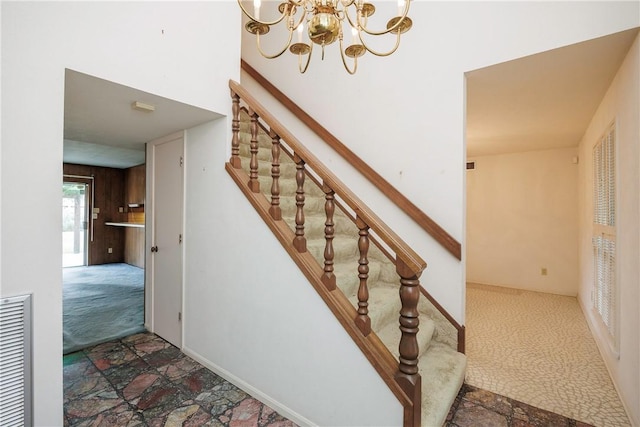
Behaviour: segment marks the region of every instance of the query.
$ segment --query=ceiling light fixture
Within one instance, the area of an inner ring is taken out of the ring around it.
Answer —
[[[314,44],[320,45],[322,50],[322,59],[324,59],[324,48],[338,40],[342,61],[345,68],[351,75],[357,71],[357,58],[369,52],[377,56],[389,56],[397,50],[400,42],[400,35],[412,28],[412,22],[408,15],[410,0],[398,0],[398,15],[391,18],[388,22],[385,29],[381,31],[370,30],[367,26],[368,18],[375,13],[376,9],[374,5],[363,0],[289,0],[278,4],[279,19],[271,21],[260,21],[261,0],[254,0],[253,15],[242,5],[242,0],[237,1],[243,12],[249,19],[245,26],[248,32],[255,35],[258,49],[263,57],[271,59],[281,56],[288,48],[290,52],[298,56],[299,72],[305,73],[309,65]],[[271,55],[263,52],[260,42],[260,37],[268,33],[271,27],[284,22],[289,37],[281,51]],[[367,45],[364,40],[369,36],[379,36],[393,33],[396,37],[395,47],[386,52],[378,52]],[[352,43],[344,49],[343,26],[352,36]],[[346,57],[353,58],[353,68],[349,67]],[[294,30],[297,30],[297,42],[292,44]],[[307,31],[308,40],[302,41],[305,27]],[[306,61],[302,60],[306,54]]]
[[[139,101],[134,101],[132,104],[132,108],[139,111],[147,112],[151,112],[155,111],[155,106],[150,104],[143,103]]]

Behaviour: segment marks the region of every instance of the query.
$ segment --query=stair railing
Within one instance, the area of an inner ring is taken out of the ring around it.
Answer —
[[[419,426],[421,413],[421,378],[418,372],[419,350],[417,336],[419,325],[418,301],[421,293],[419,278],[427,264],[395,233],[310,152],[245,89],[235,81],[229,81],[232,103],[232,133],[231,156],[226,169],[326,303],[404,407],[404,426]],[[401,306],[399,321],[401,336],[399,347],[399,360],[395,359],[376,335],[371,333],[371,322],[368,310],[368,250],[371,239],[371,230],[395,255],[396,271],[399,277],[399,295]],[[358,229],[358,274],[359,282],[357,311],[336,285],[336,278],[333,271],[333,216],[336,196],[354,212]],[[306,248],[304,207],[305,201],[304,181],[309,171],[321,181],[325,199],[325,236],[324,262],[321,267]],[[295,218],[295,230],[291,229],[283,220],[281,216],[279,179],[280,175],[280,153],[283,140],[291,151],[296,165]],[[272,142],[271,159],[271,196],[269,201],[261,192],[258,177],[258,139],[259,119],[267,125]],[[249,173],[243,171],[240,156],[240,99],[248,107],[251,131]]]
[[[411,218],[456,259],[461,260],[461,244],[453,238],[450,234],[380,175],[370,166],[325,128],[265,78],[245,61],[241,59],[241,68],[265,89],[269,93],[290,111],[341,156],[345,159],[384,194],[388,197]]]

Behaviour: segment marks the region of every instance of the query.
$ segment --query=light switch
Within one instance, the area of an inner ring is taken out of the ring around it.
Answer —
[[[93,213],[96,214],[98,214],[100,212],[100,208],[96,207],[93,208]]]
[[[98,215],[97,213],[93,213],[92,215],[92,219],[98,219]]]

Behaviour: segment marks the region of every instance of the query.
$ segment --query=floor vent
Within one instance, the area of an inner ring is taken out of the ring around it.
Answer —
[[[32,426],[31,364],[31,295],[7,298],[0,298],[0,426],[6,427],[21,426]]]

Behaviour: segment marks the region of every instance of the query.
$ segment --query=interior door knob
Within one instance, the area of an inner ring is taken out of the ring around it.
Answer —
[[[151,252],[155,253],[156,252],[158,251],[158,247],[156,246],[152,246],[151,248]]]

